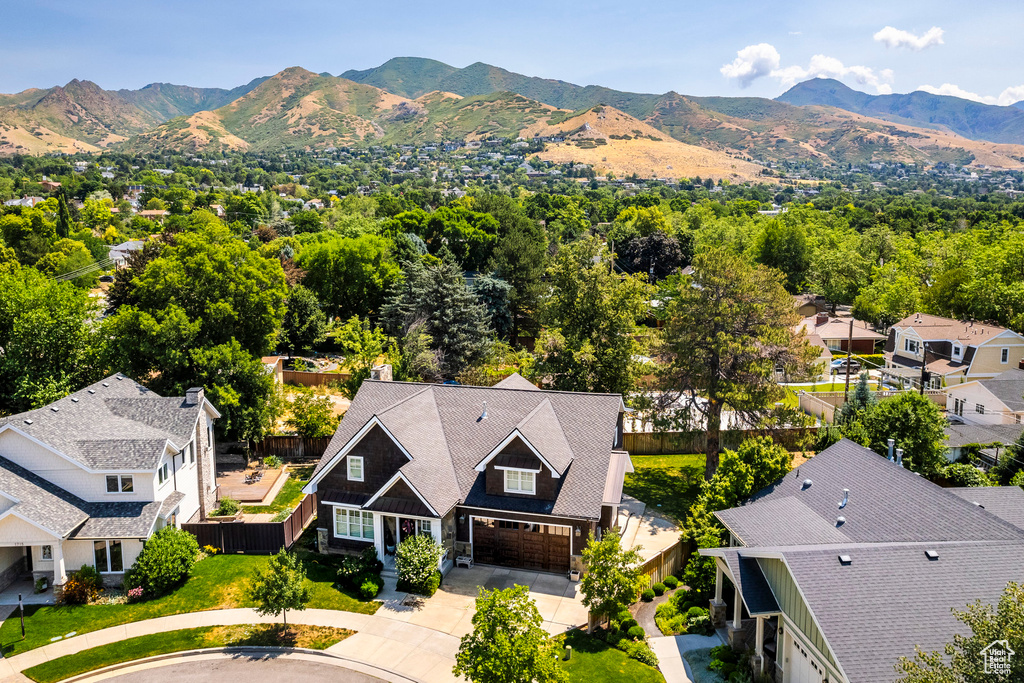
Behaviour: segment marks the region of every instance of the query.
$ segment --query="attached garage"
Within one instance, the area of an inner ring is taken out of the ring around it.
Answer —
[[[471,517],[471,540],[475,562],[551,572],[564,572],[568,570],[571,550],[571,526],[542,524],[478,517]]]

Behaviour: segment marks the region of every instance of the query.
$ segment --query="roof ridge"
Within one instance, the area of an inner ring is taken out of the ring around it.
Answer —
[[[522,392],[527,393],[558,394],[564,394],[580,396],[611,397],[622,397],[622,393],[600,392],[588,392],[572,391],[538,388],[531,389],[511,387],[485,386],[462,384],[448,385],[444,384],[420,382],[367,379],[363,383],[402,385],[417,385],[432,388],[454,389],[458,388],[469,389]]]
[[[429,388],[425,388],[408,395],[391,404],[379,411],[374,413],[378,417],[389,411],[429,390]]]

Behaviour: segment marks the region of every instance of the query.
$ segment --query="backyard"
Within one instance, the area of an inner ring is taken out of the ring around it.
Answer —
[[[140,603],[73,606],[26,606],[25,611],[26,636],[22,638],[17,614],[12,615],[0,627],[0,646],[3,656],[7,657],[48,644],[55,639],[72,634],[80,634],[126,623],[170,615],[198,611],[253,606],[245,594],[249,578],[255,569],[264,566],[269,560],[268,556],[244,555],[216,555],[199,561],[188,579],[180,588],[167,595]],[[381,603],[360,599],[355,592],[347,593],[335,588],[337,566],[332,559],[299,550],[307,571],[306,584],[312,595],[307,607],[348,611],[369,614],[375,613]]]
[[[631,457],[635,469],[634,473],[625,475],[624,493],[646,503],[681,526],[688,515],[689,509],[698,495],[703,480],[705,456],[701,454],[674,454],[670,455],[635,455]]]
[[[285,512],[290,512],[298,506],[303,497],[302,488],[308,481],[314,470],[314,466],[289,466],[288,471],[288,477],[284,484],[271,503],[266,505],[243,505],[243,512],[247,514],[275,514]]]

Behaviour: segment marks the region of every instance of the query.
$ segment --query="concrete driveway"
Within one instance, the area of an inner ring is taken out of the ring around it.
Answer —
[[[543,626],[550,634],[560,634],[574,627],[587,624],[587,609],[583,606],[577,583],[571,582],[564,576],[547,573],[478,565],[470,569],[458,568],[451,570],[434,596],[427,600],[395,591],[393,579],[387,579],[385,589],[377,598],[385,602],[378,615],[438,630],[459,637],[471,632],[476,599],[480,586],[489,590],[504,589],[517,585],[527,586],[544,621]]]

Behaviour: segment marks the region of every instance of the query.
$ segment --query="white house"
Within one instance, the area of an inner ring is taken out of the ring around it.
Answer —
[[[1009,424],[1021,424],[1024,413],[1024,370],[1012,369],[991,378],[975,380],[950,386],[944,390],[947,395],[946,410],[950,420],[976,425]]]
[[[0,589],[30,571],[35,579],[46,577],[56,584],[63,584],[68,574],[84,565],[94,566],[111,583],[117,584],[140,552],[146,539],[159,528],[206,516],[216,498],[213,421],[220,416],[199,387],[187,391],[185,397],[162,397],[126,377],[116,374],[46,406],[0,419]]]

